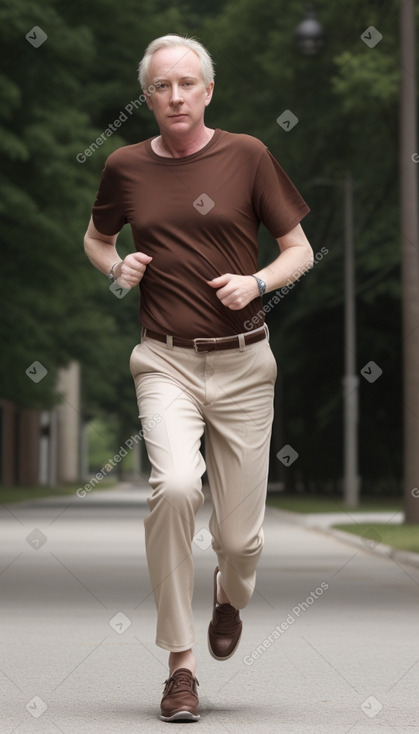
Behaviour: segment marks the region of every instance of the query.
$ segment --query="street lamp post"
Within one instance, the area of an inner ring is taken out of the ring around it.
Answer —
[[[349,508],[357,507],[359,503],[358,446],[358,407],[359,379],[356,369],[356,304],[355,281],[354,234],[353,224],[354,220],[354,186],[351,174],[347,173],[344,180],[332,179],[315,179],[311,184],[319,186],[343,187],[344,195],[344,374],[342,382],[343,392],[343,424],[344,428],[343,465],[343,501],[345,506]]]
[[[343,380],[344,430],[344,503],[347,507],[357,507],[359,502],[358,451],[358,392],[359,378],[356,371],[356,305],[354,259],[353,214],[353,180],[348,173],[344,181],[345,240],[344,247],[344,253],[345,333],[344,356],[345,372]]]
[[[418,213],[418,172],[417,101],[415,51],[415,0],[404,0],[400,5],[401,84],[400,95],[400,189],[401,211],[402,277],[403,307],[404,389],[404,472],[406,523],[419,523],[419,345],[419,273],[418,256],[419,236]]]
[[[318,179],[313,184],[333,186],[344,185],[344,305],[344,375],[343,379],[344,433],[344,462],[343,499],[345,507],[356,507],[359,503],[358,448],[358,394],[359,380],[356,370],[356,310],[353,225],[354,218],[353,211],[353,181],[349,172],[343,181]],[[314,55],[322,48],[324,36],[323,28],[317,20],[313,6],[311,3],[307,8],[306,17],[297,27],[295,35],[298,48],[306,55]]]

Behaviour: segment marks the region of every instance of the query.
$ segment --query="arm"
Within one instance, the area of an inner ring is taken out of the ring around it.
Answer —
[[[304,272],[312,267],[313,261],[313,254],[312,249],[300,224],[285,235],[277,239],[280,251],[280,255],[269,265],[254,274],[266,282],[266,292],[272,291],[298,279]],[[217,289],[217,296],[225,306],[233,310],[240,310],[259,295],[258,284],[252,275],[244,276],[227,273],[206,282],[212,287]]]
[[[116,245],[118,234],[108,236],[98,231],[94,225],[91,217],[84,239],[84,248],[87,256],[92,264],[107,276],[114,264],[115,266],[113,270],[114,276],[120,286],[124,288],[129,289],[137,285],[141,281],[147,266],[153,258],[143,253],[137,252],[129,254],[123,259],[120,258],[116,249]]]

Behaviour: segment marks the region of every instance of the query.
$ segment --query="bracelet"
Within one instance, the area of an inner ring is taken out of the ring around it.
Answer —
[[[113,272],[116,265],[121,261],[116,261],[112,266],[108,274],[108,277],[111,283],[114,283],[115,281],[115,277]]]

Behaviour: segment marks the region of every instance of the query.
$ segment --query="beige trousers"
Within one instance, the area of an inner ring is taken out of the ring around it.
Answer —
[[[156,645],[173,652],[188,650],[195,643],[192,604],[194,572],[192,546],[195,529],[195,515],[203,501],[201,478],[206,468],[213,504],[210,526],[213,548],[217,556],[223,587],[234,607],[243,609],[249,601],[255,587],[256,568],[263,546],[263,522],[265,507],[276,363],[267,339],[231,350],[198,353],[193,349],[169,346],[146,336],[132,353],[129,365],[135,382],[140,417],[145,434],[146,446],[152,469],[149,481],[153,491],[148,501],[150,512],[145,520],[146,554],[157,611]],[[202,434],[205,434],[205,463],[200,450]]]

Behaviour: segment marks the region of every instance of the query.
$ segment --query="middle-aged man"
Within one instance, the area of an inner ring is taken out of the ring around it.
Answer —
[[[162,721],[199,720],[192,608],[193,574],[192,543],[195,531],[195,515],[203,501],[201,478],[206,468],[214,507],[209,526],[218,563],[214,576],[214,603],[208,633],[209,652],[217,660],[226,660],[236,651],[243,626],[238,612],[248,604],[254,590],[257,564],[261,554],[276,365],[269,343],[260,296],[292,282],[312,265],[312,251],[299,222],[310,210],[261,140],[206,127],[203,116],[214,90],[213,61],[204,47],[194,39],[169,34],[150,43],[140,64],[140,81],[148,106],[155,116],[160,135],[119,149],[108,157],[85,239],[85,251],[93,264],[121,287],[132,288],[140,284],[142,340],[133,350],[130,362],[151,467],[149,513],[145,520],[147,561],[157,609],[156,644],[169,652],[169,673],[161,703]],[[278,242],[280,253],[271,264],[258,271],[258,231],[261,221]],[[136,251],[121,259],[116,250],[117,235],[126,222],[131,225]],[[205,434],[205,463],[199,447]]]

